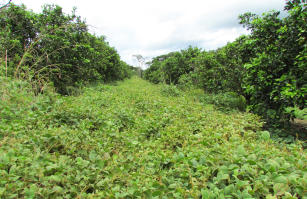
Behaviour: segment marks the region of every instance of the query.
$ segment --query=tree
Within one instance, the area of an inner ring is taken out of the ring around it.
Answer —
[[[288,107],[297,106],[301,108],[305,108],[305,99],[307,88],[306,80],[307,74],[306,75],[307,68],[306,61],[307,25],[306,21],[307,15],[306,3],[296,1],[292,1],[291,6],[286,7],[289,15],[284,18],[279,18],[279,12],[273,12],[267,13],[262,17],[249,13],[247,13],[241,16],[241,23],[251,31],[251,34],[249,42],[253,44],[256,56],[252,58],[250,62],[244,65],[246,70],[245,83],[245,93],[250,96],[250,106],[251,110],[265,117],[269,121],[288,121],[291,115],[284,110]]]
[[[7,1],[9,2],[4,3],[0,3],[0,11],[5,8],[9,6],[11,4],[12,0]]]
[[[8,59],[8,75],[18,78],[24,78],[31,82],[37,93],[42,91],[45,83],[52,83],[56,90],[62,94],[69,94],[69,90],[73,87],[93,81],[111,81],[124,79],[130,75],[129,71],[130,67],[125,63],[120,60],[120,57],[116,50],[108,45],[103,36],[98,37],[89,33],[86,23],[80,17],[75,14],[75,9],[71,15],[65,14],[60,6],[52,5],[45,5],[41,13],[37,14],[26,10],[25,6],[16,6],[13,4],[0,12],[0,45],[1,49],[0,54],[3,58],[4,51]]]
[[[145,58],[141,55],[139,54],[134,55],[132,56],[135,57],[137,60],[139,64],[137,68],[137,70],[138,76],[142,77],[142,69],[144,68],[146,60],[146,58]]]
[[[155,83],[163,82],[169,84],[178,84],[179,80],[182,75],[186,75],[195,70],[195,58],[200,54],[200,49],[189,46],[187,49],[175,52],[173,52],[153,58],[150,66],[145,72],[145,78]]]

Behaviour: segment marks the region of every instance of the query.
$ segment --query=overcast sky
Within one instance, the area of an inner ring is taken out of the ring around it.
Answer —
[[[41,6],[45,4],[56,4],[62,6],[65,13],[70,13],[73,7],[77,7],[77,14],[87,21],[90,26],[91,32],[100,35],[105,35],[109,43],[117,49],[122,59],[128,63],[134,65],[138,65],[135,59],[132,55],[139,54],[149,58],[170,52],[186,48],[190,45],[199,47],[206,50],[215,49],[235,40],[238,36],[248,33],[238,23],[238,16],[246,12],[261,13],[272,10],[282,10],[286,0],[12,0],[17,4],[25,4],[27,8],[37,12],[41,12]]]

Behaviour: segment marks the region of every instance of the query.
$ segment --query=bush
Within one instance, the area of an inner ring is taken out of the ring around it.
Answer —
[[[294,117],[302,120],[306,120],[307,122],[307,108],[301,109],[300,109],[297,107],[287,107],[285,111],[290,114],[293,115],[294,115]]]
[[[227,93],[214,94],[210,94],[206,93],[201,100],[203,102],[207,104],[213,104],[217,107],[222,110],[233,110],[233,109],[241,111],[245,111],[246,109],[246,101],[244,97],[242,96],[237,95],[236,93],[230,92],[225,92]]]
[[[0,15],[0,57],[7,57],[8,72],[8,76],[12,77],[16,77],[29,80],[35,88],[35,92],[40,92],[46,83],[52,82],[57,92],[65,95],[77,93],[74,88],[83,83],[84,84],[95,81],[101,81],[105,82],[121,80],[131,76],[131,67],[121,60],[118,52],[105,41],[105,37],[93,35],[88,32],[87,24],[80,17],[75,15],[75,9],[70,16],[65,14],[59,6],[46,5],[43,9],[41,13],[37,14],[27,10],[25,6],[17,6],[12,4],[8,7],[1,10]]]
[[[306,56],[307,49],[306,42],[306,25],[307,9],[306,4],[301,1],[288,1],[292,6],[285,9],[289,9],[287,17],[282,18],[279,16],[280,12],[273,12],[265,13],[262,17],[249,13],[240,16],[242,24],[248,28],[251,32],[250,41],[255,47],[254,49],[256,53],[249,63],[245,64],[246,74],[244,79],[245,93],[250,96],[249,107],[253,112],[263,116],[268,122],[272,123],[287,122],[290,118],[295,116],[291,112],[287,112],[285,108],[297,106],[301,109],[305,108],[307,87],[306,82],[306,71],[307,67]]]
[[[194,87],[196,87],[195,82],[194,84],[194,79],[196,78],[192,77],[196,74],[193,73],[188,73],[190,74],[185,74],[180,76],[177,86],[179,89],[184,90],[189,90]]]
[[[177,86],[173,85],[166,85],[166,84],[162,86],[161,89],[161,94],[164,96],[169,97],[167,96],[177,97],[181,95],[181,93],[179,89],[178,90]]]
[[[259,115],[270,125],[282,126],[289,123],[290,119],[297,117],[303,118],[301,111],[297,111],[286,109],[289,107],[296,107],[300,110],[304,110],[306,106],[306,100],[307,86],[306,82],[307,74],[307,47],[306,34],[307,30],[306,26],[307,8],[305,1],[291,0],[286,3],[285,9],[288,13],[285,17],[281,17],[279,11],[274,11],[265,13],[260,16],[250,13],[246,13],[240,16],[240,23],[252,33],[247,36],[241,36],[234,41],[216,50],[206,51],[201,51],[196,48],[190,48],[186,50],[168,53],[154,58],[150,66],[145,72],[145,79],[157,83],[161,82],[165,83],[178,85],[179,88],[186,89],[192,85],[197,87],[201,87],[204,91],[209,93],[234,92],[239,96],[243,95],[245,99],[227,94],[210,95],[205,97],[208,102],[215,104],[220,107],[234,107],[237,109],[244,110],[247,103],[250,111]],[[240,108],[241,101],[244,102]]]

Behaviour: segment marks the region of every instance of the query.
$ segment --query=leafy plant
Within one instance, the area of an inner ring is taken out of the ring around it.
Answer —
[[[261,115],[266,122],[272,126],[282,126],[289,125],[289,121],[297,116],[294,111],[285,110],[289,107],[297,107],[301,110],[305,109],[307,88],[306,81],[307,76],[306,54],[307,50],[306,41],[306,31],[307,33],[306,20],[307,7],[305,1],[296,1],[287,1],[285,8],[288,14],[284,17],[280,17],[280,11],[273,11],[264,13],[260,16],[250,13],[246,13],[240,16],[239,15],[240,23],[252,33],[247,36],[241,36],[234,41],[216,50],[207,51],[189,47],[185,50],[173,52],[155,57],[151,63],[149,68],[144,72],[144,78],[155,83],[163,83],[179,85],[182,88],[194,86],[203,89],[206,93],[215,94],[226,92],[235,92],[239,96],[244,96],[249,111]],[[210,101],[216,101],[216,104],[220,103],[217,98]],[[222,98],[224,95],[218,95]],[[220,101],[226,101],[222,99]]]
[[[176,97],[180,96],[180,90],[174,85],[162,85],[161,90],[161,94],[165,96],[171,96]]]
[[[306,79],[306,62],[302,62],[304,58],[302,56],[306,51],[306,34],[305,36],[306,27],[304,21],[306,17],[306,3],[302,2],[296,2],[288,12],[289,15],[283,19],[279,18],[279,12],[272,12],[264,14],[262,17],[248,13],[241,16],[241,23],[251,31],[251,42],[254,43],[256,54],[249,63],[244,66],[247,72],[245,78],[245,91],[250,97],[249,104],[251,110],[263,116],[269,121],[287,121],[292,116],[285,109],[290,106],[292,107],[297,106],[303,109],[305,105],[306,83],[303,79]]]
[[[213,94],[206,93],[201,99],[201,101],[207,104],[212,104],[216,105],[219,109],[229,110],[236,109],[236,110],[245,111],[247,106],[245,98],[242,96],[237,95],[236,93],[231,92],[225,92],[227,93]]]
[[[22,78],[32,83],[35,94],[44,92],[45,85],[52,83],[57,92],[65,95],[70,94],[74,94],[80,84],[87,84],[94,81],[100,81],[107,82],[124,79],[131,76],[132,72],[131,67],[121,60],[117,52],[114,48],[110,47],[103,36],[96,36],[89,33],[87,25],[80,17],[76,15],[74,9],[71,15],[68,15],[63,12],[61,7],[53,5],[45,5],[41,13],[37,14],[27,10],[25,6],[18,6],[11,4],[10,6],[2,10],[0,14],[1,19],[0,24],[1,29],[0,33],[1,37],[0,42],[0,56],[7,59],[6,63],[7,67],[6,72],[7,76]]]
[[[34,95],[31,91],[31,84],[24,81],[0,77],[0,90],[0,197],[5,198],[146,198],[154,197],[183,198],[220,198],[224,197],[243,198],[263,198],[268,197],[299,198],[305,197],[306,177],[306,149],[302,149],[301,142],[294,140],[289,144],[271,139],[271,133],[262,130],[262,122],[258,116],[247,112],[224,112],[216,110],[211,106],[195,100],[195,96],[199,91],[182,91],[179,97],[166,96],[161,93],[161,86],[154,85],[136,77],[115,84],[97,84],[83,88],[79,96],[61,96],[49,89],[43,94]]]

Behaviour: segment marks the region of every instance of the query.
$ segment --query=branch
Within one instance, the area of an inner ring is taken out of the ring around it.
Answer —
[[[6,4],[0,7],[0,11],[1,10],[9,5],[12,1],[13,0],[8,0],[10,1]]]

